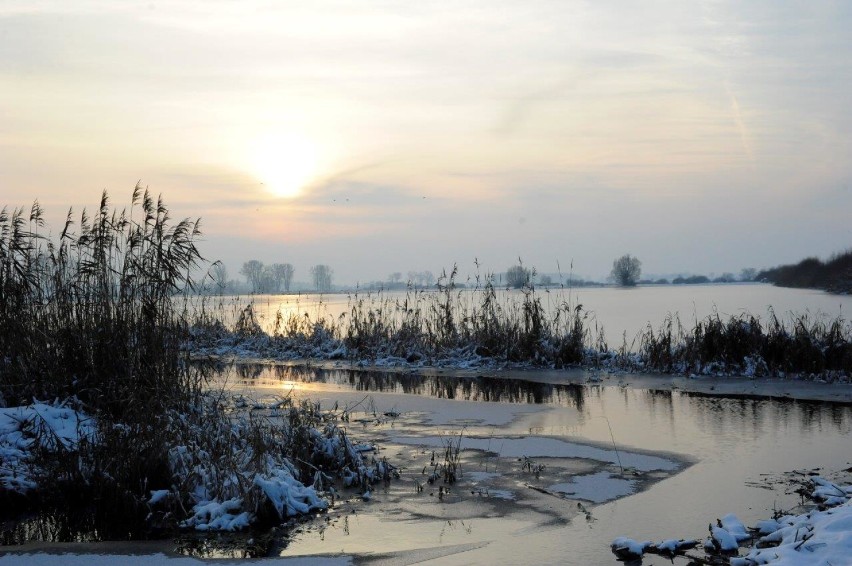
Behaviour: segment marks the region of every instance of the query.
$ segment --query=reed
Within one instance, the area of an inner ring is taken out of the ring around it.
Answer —
[[[599,337],[593,337],[589,323],[590,315],[582,307],[565,301],[545,308],[541,293],[529,284],[520,290],[520,300],[499,294],[491,276],[478,278],[473,286],[456,284],[457,268],[440,276],[435,290],[410,289],[403,295],[378,292],[351,294],[347,311],[338,318],[276,312],[273,323],[264,329],[250,303],[237,317],[227,313],[206,312],[193,327],[193,342],[188,348],[199,353],[225,346],[236,346],[283,358],[347,358],[353,361],[374,361],[441,365],[461,360],[503,363],[522,363],[545,367],[564,367],[581,364],[594,354],[594,345],[606,343]]]
[[[765,376],[783,376],[791,374],[829,378],[848,376],[852,373],[852,325],[840,316],[833,319],[807,313],[789,315],[788,319],[782,321],[771,308],[765,321],[752,314],[732,315],[726,320],[716,313],[696,322],[692,329],[686,330],[677,317],[668,316],[656,332],[650,326],[641,334],[638,360],[644,368],[662,372],[739,374],[756,377]]]
[[[200,232],[198,221],[183,220],[172,225],[167,206],[137,185],[130,210],[113,210],[104,191],[97,212],[90,218],[85,209],[76,224],[70,210],[57,242],[46,237],[42,209],[36,202],[27,215],[22,209],[0,212],[0,392],[8,404],[25,403],[34,398],[42,399],[75,397],[91,411],[124,417],[137,411],[146,414],[186,400],[199,388],[181,350],[188,327],[175,295],[193,288],[192,272],[202,259],[194,243]]]
[[[184,347],[189,327],[181,295],[194,289],[192,274],[202,259],[194,243],[199,234],[199,221],[183,220],[172,224],[167,205],[137,184],[129,209],[115,210],[104,191],[97,211],[91,216],[84,210],[76,223],[70,210],[57,240],[50,239],[38,202],[28,210],[0,210],[0,403],[25,406],[34,399],[60,399],[94,418],[97,433],[74,446],[36,452],[34,466],[41,493],[55,499],[74,490],[87,493],[84,499],[110,502],[107,523],[132,506],[134,517],[143,511],[138,504],[150,485],[169,482],[167,423],[174,411],[185,411],[195,406],[203,387],[203,373],[190,366]]]

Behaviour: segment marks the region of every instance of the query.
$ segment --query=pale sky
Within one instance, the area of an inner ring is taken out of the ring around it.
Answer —
[[[645,273],[738,271],[741,267],[765,267],[847,249],[852,243],[852,3],[763,1],[560,2],[311,2],[185,1],[128,2],[0,0],[0,205],[27,206],[38,198],[58,232],[68,206],[93,208],[106,188],[117,205],[127,204],[137,179],[164,198],[176,217],[202,217],[205,257],[223,260],[234,277],[245,259],[294,263],[297,280],[305,280],[311,264],[330,264],[337,283],[380,280],[392,272],[459,266],[470,272],[477,257],[484,270],[501,271],[518,260],[547,273],[573,263],[575,274],[605,277],[616,257],[629,252],[642,260]]]

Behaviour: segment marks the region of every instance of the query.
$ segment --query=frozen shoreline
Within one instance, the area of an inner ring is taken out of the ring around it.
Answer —
[[[227,363],[314,368],[322,370],[345,370],[407,375],[502,378],[523,380],[538,383],[615,386],[656,391],[674,391],[718,397],[783,399],[852,404],[852,383],[844,382],[829,383],[821,380],[812,380],[797,378],[762,378],[702,375],[692,376],[600,370],[581,368],[551,369],[516,367],[511,368],[420,367],[371,365],[331,360],[303,359],[285,361],[259,357],[240,357],[224,356],[220,358],[205,358]]]

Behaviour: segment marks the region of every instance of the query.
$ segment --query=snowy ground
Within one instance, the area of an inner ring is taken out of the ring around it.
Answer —
[[[816,475],[810,479],[812,490],[810,496],[820,506],[805,513],[794,515],[790,514],[758,521],[750,530],[733,514],[728,514],[710,526],[710,534],[702,544],[708,560],[720,555],[729,559],[730,566],[805,566],[822,565],[826,566],[852,564],[852,485],[840,486]],[[695,555],[678,552],[680,546],[695,546],[689,539],[670,539],[657,543],[650,541],[638,541],[625,537],[618,537],[611,543],[613,553],[625,560],[637,560],[646,553],[668,555],[681,554],[688,560]]]
[[[0,488],[20,493],[24,493],[36,487],[30,455],[35,449],[73,450],[81,438],[92,438],[95,429],[93,420],[86,415],[60,404],[34,403],[24,407],[0,408]]]

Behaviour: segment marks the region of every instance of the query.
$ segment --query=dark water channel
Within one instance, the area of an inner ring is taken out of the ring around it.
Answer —
[[[421,411],[417,398],[440,400],[439,407],[460,403],[459,412],[474,420],[516,408],[512,422],[500,424],[508,433],[584,440],[602,444],[611,442],[606,417],[618,444],[623,448],[676,454],[695,464],[641,492],[593,508],[594,522],[575,520],[557,532],[551,548],[539,548],[524,560],[536,559],[539,563],[604,564],[613,562],[608,543],[619,534],[641,539],[706,536],[708,523],[732,511],[748,524],[771,515],[773,509],[792,509],[800,498],[776,481],[786,472],[819,468],[824,474],[852,467],[852,406],[781,399],[744,399],[712,397],[676,391],[654,391],[625,387],[560,383],[535,381],[535,372],[527,379],[379,373],[342,370],[327,371],[249,366],[230,370],[243,387],[260,391],[270,388],[298,387],[301,394],[330,402],[354,394],[372,394],[378,408],[391,403],[397,410],[406,410],[405,398]],[[652,558],[644,563],[670,564],[669,560]]]

